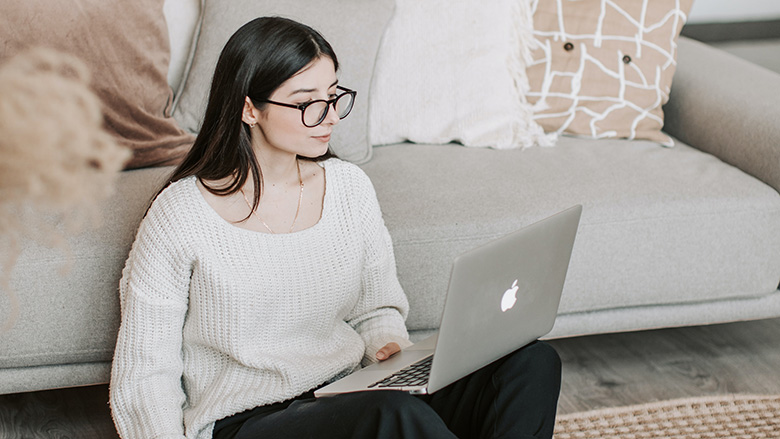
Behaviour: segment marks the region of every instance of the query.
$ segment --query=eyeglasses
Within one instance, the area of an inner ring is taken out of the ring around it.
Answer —
[[[301,111],[302,122],[305,127],[315,127],[322,123],[325,119],[332,105],[339,119],[344,119],[352,110],[357,92],[338,85],[336,89],[344,91],[333,99],[327,100],[316,100],[297,105],[277,102],[269,100],[265,100],[264,102],[280,106],[297,109]]]

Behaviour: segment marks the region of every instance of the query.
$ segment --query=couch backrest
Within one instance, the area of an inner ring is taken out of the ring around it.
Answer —
[[[185,71],[176,90],[172,115],[183,129],[191,133],[197,132],[200,128],[214,70],[223,47],[235,31],[252,19],[263,16],[281,16],[307,24],[322,33],[338,54],[340,68],[339,77],[340,83],[359,92],[351,116],[339,123],[339,129],[334,132],[330,146],[340,158],[357,163],[369,161],[372,150],[368,140],[368,99],[379,43],[394,10],[394,0],[329,0],[327,9],[316,7],[319,3],[312,0],[234,0],[228,1],[200,0],[201,10],[195,25],[191,26],[192,8],[196,0],[166,0],[167,17],[169,21],[173,52],[171,66],[173,83],[179,69]],[[186,42],[188,33],[198,41],[188,51]],[[179,16],[190,17],[188,22]]]

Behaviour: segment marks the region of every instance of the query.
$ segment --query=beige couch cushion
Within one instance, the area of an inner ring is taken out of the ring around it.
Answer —
[[[403,144],[376,148],[373,160],[362,166],[374,182],[395,247],[400,280],[409,297],[411,308],[408,324],[412,330],[438,326],[452,259],[465,250],[578,203],[585,207],[560,308],[562,314],[667,304],[686,304],[740,299],[776,292],[780,274],[780,194],[762,182],[710,156],[679,142],[676,148],[660,148],[650,141],[590,140],[562,137],[556,147],[515,150],[470,149],[454,145],[435,146]]]
[[[348,117],[341,121],[331,140],[331,148],[341,158],[358,163],[364,162],[370,159],[372,151],[368,141],[368,96],[377,51],[381,37],[393,11],[393,2],[389,0],[341,0],[329,2],[327,7],[314,0],[239,0],[227,2],[212,0],[205,0],[202,21],[191,66],[177,100],[174,116],[186,130],[194,134],[200,129],[215,65],[223,47],[233,33],[246,22],[261,16],[283,16],[304,23],[318,30],[333,47],[340,64],[339,84],[358,92],[354,108]]]
[[[111,361],[119,323],[118,287],[122,269],[127,258],[139,224],[151,200],[172,170],[170,166],[121,172],[117,182],[115,195],[100,205],[102,214],[100,226],[85,231],[68,239],[66,248],[48,248],[28,241],[23,244],[23,248],[13,272],[10,286],[20,298],[20,316],[10,331],[0,336],[0,368]],[[8,295],[0,293],[0,310],[8,309]]]
[[[638,329],[635,320],[678,325],[702,320],[702,316],[684,315],[685,310],[722,309],[717,318],[732,319],[741,315],[735,310],[739,303],[775,296],[780,276],[780,195],[766,184],[680,142],[674,149],[658,148],[653,142],[608,140],[590,141],[562,137],[557,147],[520,150],[475,149],[454,145],[395,145],[376,148],[373,160],[361,166],[373,180],[395,248],[399,277],[412,305],[407,324],[413,331],[438,327],[452,259],[461,252],[575,204],[585,205],[561,304],[559,320],[584,312],[567,330],[586,331]],[[21,255],[11,285],[23,298],[20,321],[0,339],[0,368],[110,361],[118,323],[118,281],[138,224],[150,199],[172,169],[158,168],[123,172],[116,197],[105,205],[104,225],[70,240],[70,253],[28,245]],[[613,314],[624,316],[631,324],[599,321]],[[65,276],[55,275],[70,255],[74,259]],[[0,310],[7,309],[6,295],[0,295]],[[756,318],[755,310],[744,315]]]

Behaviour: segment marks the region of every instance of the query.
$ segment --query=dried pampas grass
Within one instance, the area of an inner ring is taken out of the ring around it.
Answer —
[[[128,150],[119,146],[104,129],[101,103],[89,87],[90,73],[84,64],[72,56],[46,49],[33,49],[10,58],[0,66],[0,193],[0,288],[9,292],[12,308],[18,312],[18,305],[9,286],[10,274],[19,253],[21,239],[31,239],[48,246],[64,246],[64,238],[55,229],[64,224],[71,232],[82,228],[85,218],[97,218],[97,204],[110,195],[119,172],[130,155]],[[7,326],[16,319],[13,312],[6,319]]]

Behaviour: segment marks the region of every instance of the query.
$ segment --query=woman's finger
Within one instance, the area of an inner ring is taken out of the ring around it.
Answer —
[[[390,342],[382,348],[377,352],[376,357],[380,361],[388,358],[394,354],[400,351],[400,346],[394,342]]]

